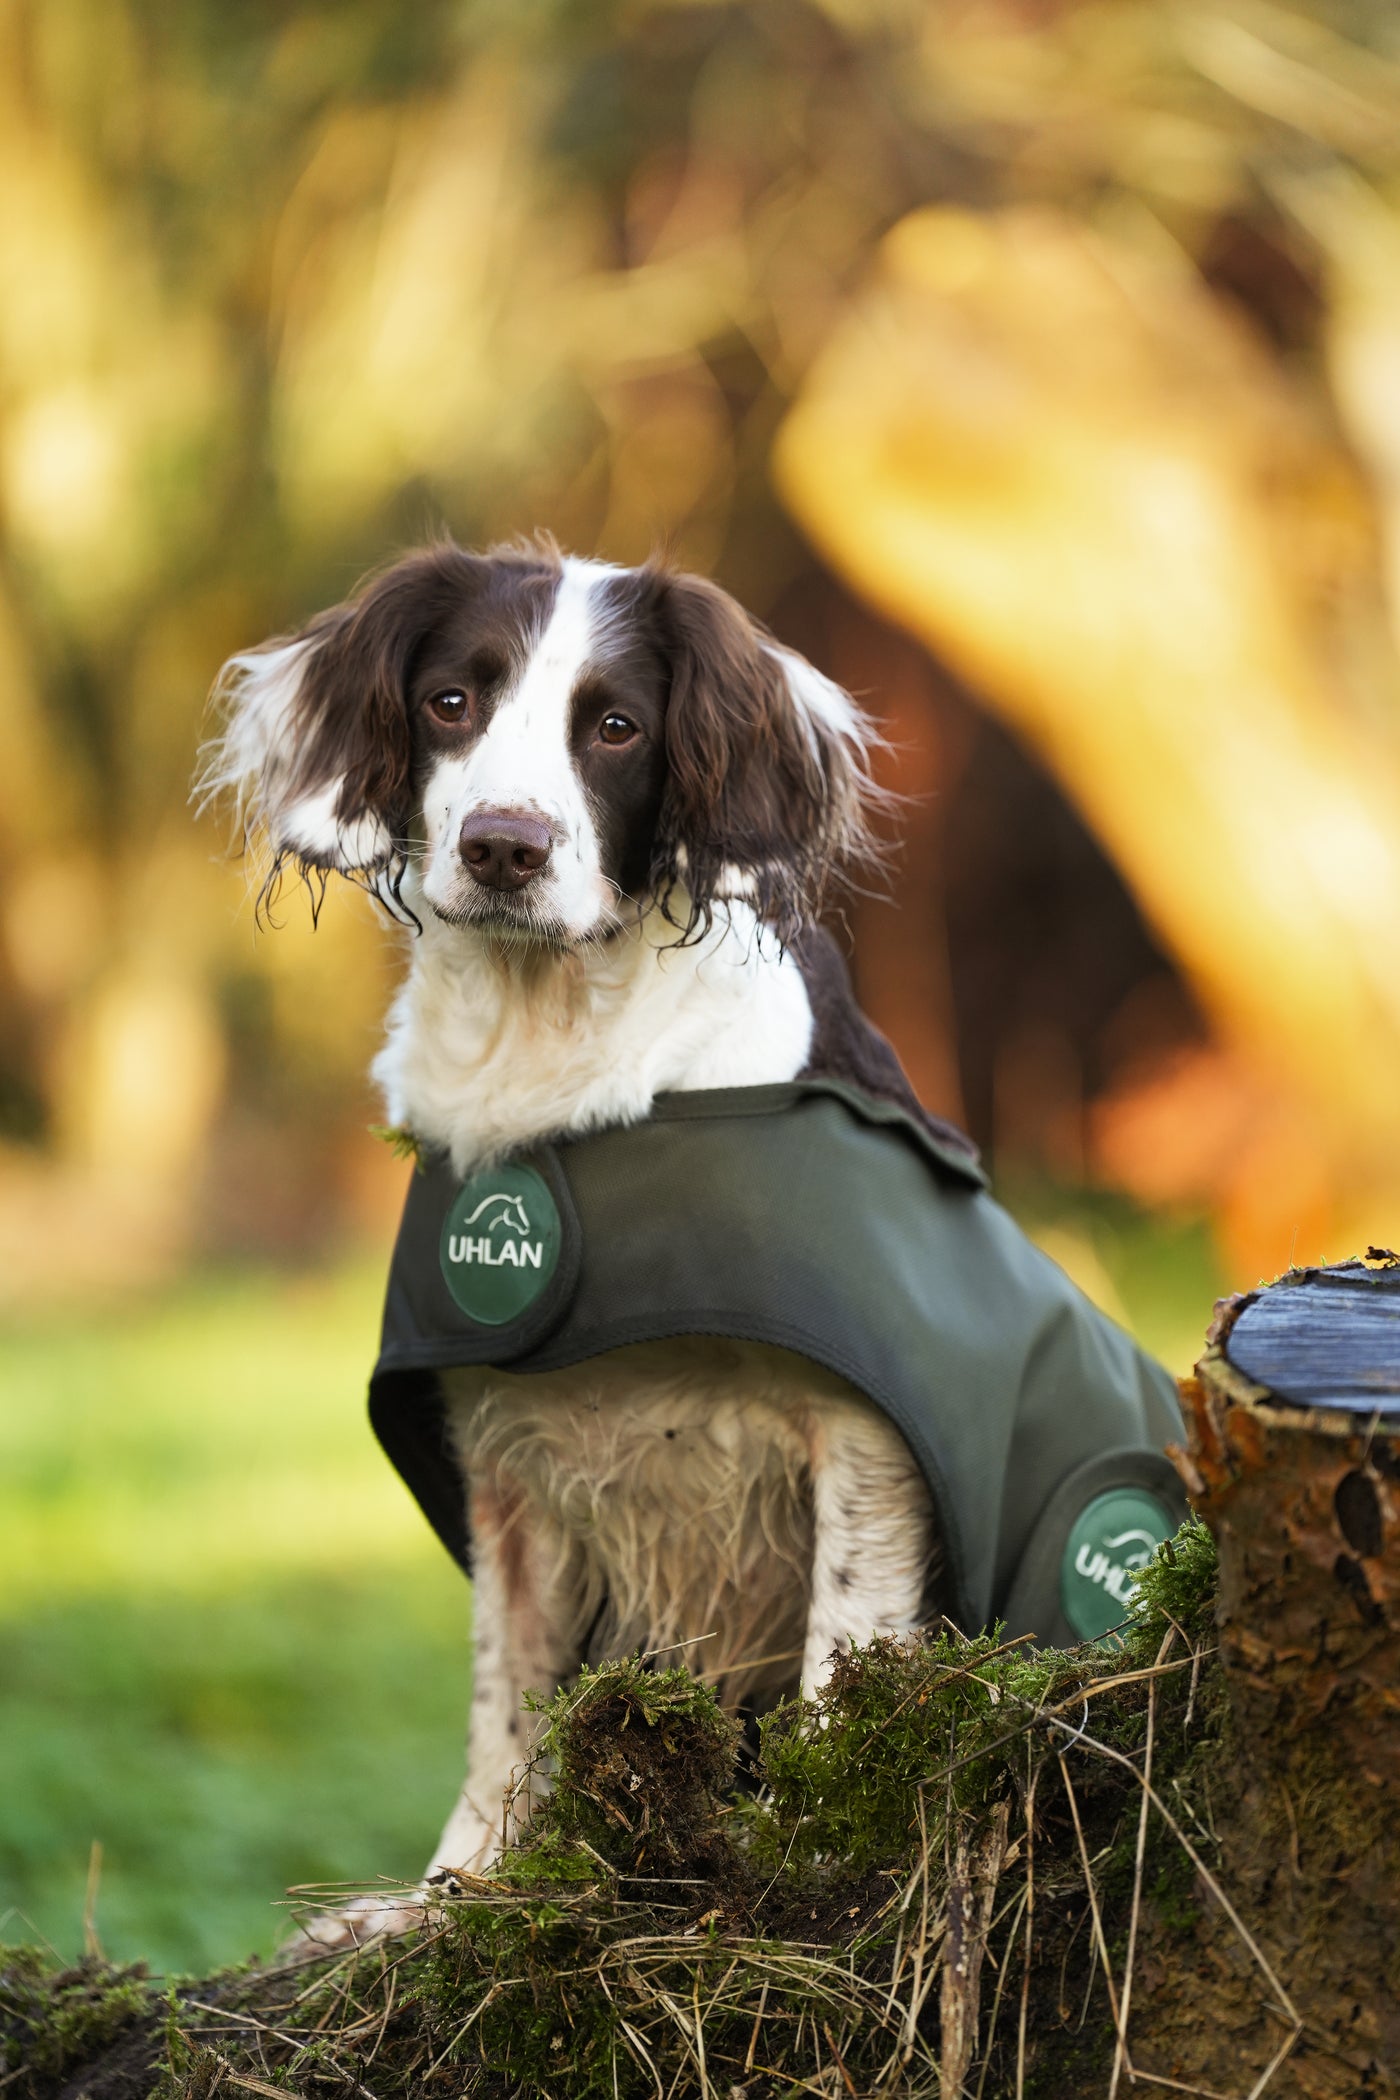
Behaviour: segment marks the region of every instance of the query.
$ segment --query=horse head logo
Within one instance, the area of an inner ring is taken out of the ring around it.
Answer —
[[[504,1191],[496,1191],[483,1198],[464,1222],[465,1228],[482,1221],[484,1232],[490,1233],[498,1226],[506,1227],[522,1237],[528,1236],[530,1228],[522,1197]]]

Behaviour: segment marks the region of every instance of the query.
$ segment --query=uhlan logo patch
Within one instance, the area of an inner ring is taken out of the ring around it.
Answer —
[[[498,1189],[480,1200],[465,1221],[463,1233],[449,1235],[448,1252],[451,1263],[543,1268],[544,1242],[530,1237],[530,1220],[521,1196]],[[499,1228],[507,1235],[493,1246],[493,1234]]]
[[[1100,1639],[1127,1618],[1142,1570],[1175,1527],[1159,1503],[1141,1488],[1120,1488],[1096,1496],[1081,1513],[1067,1540],[1062,1561],[1061,1592],[1065,1615],[1082,1640]]]
[[[472,1176],[459,1191],[444,1221],[440,1249],[441,1270],[456,1303],[469,1317],[485,1325],[504,1325],[522,1314],[550,1281],[558,1262],[561,1238],[559,1214],[549,1188],[538,1173],[527,1165],[509,1164]]]

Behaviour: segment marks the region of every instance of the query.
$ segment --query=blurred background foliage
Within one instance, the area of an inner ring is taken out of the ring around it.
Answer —
[[[270,1595],[307,1596],[305,1656],[340,1610],[370,1657],[409,1642],[393,1711],[415,1743],[436,1728],[457,1604],[408,1611],[436,1563],[367,1449],[342,1477],[337,1438],[371,1352],[377,1277],[343,1249],[387,1238],[402,1172],[364,1133],[375,1112],[362,1078],[398,953],[364,900],[347,893],[256,938],[244,875],[186,803],[204,696],[221,659],[343,595],[367,566],[437,528],[478,543],[545,526],[572,548],[630,562],[660,545],[719,578],[879,715],[905,805],[894,889],[845,905],[858,987],[930,1102],[971,1127],[1013,1201],[1077,1278],[1183,1368],[1214,1288],[1397,1234],[1400,1179],[1400,21],[1383,0],[1183,5],[1135,0],[420,0],[301,5],[9,0],[0,29],[0,1294],[15,1316],[1,1367],[13,1419],[0,1566],[29,1772],[60,1773],[52,1657],[87,1651],[98,1596],[146,1617],[110,1637],[123,1654],[194,1656],[207,1619],[237,1681],[333,1774],[352,1690],[287,1691],[285,1624],[274,1699],[252,1661]],[[141,1794],[92,1782],[82,1813],[0,1811],[14,1890],[68,1933],[90,1830]],[[133,1770],[154,1676],[122,1688],[103,1662],[90,1697]],[[158,1759],[130,1842],[170,1845],[151,1888],[192,1872]],[[376,1870],[352,1816],[336,1843],[289,1844],[277,1874]],[[168,1932],[156,1896],[127,1925],[172,1960],[210,1951],[189,1908]],[[442,1810],[408,1792],[394,1849]],[[320,1425],[312,1458],[286,1453],[298,1413]],[[289,1268],[334,1253],[342,1266],[300,1285]]]
[[[668,543],[868,696],[897,743],[890,771],[915,800],[897,893],[850,910],[860,986],[935,1104],[967,1119],[1002,1173],[1101,1185],[1210,1213],[1239,1279],[1382,1232],[1400,1187],[1400,748],[1396,630],[1400,597],[1400,29],[1385,5],[992,4],[992,0],[485,5],[162,8],[135,0],[16,0],[0,19],[0,366],[4,1169],[0,1222],[11,1293],[166,1269],[189,1254],[306,1245],[383,1204],[387,1170],[365,1157],[361,1082],[392,951],[352,899],[257,942],[240,883],[185,806],[201,700],[221,658],[341,595],[369,562],[441,525],[474,542],[549,525],[567,545],[628,561]]]

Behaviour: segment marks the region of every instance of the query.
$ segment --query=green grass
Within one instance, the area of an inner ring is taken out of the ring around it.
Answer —
[[[460,1782],[466,1677],[464,1597],[444,1603],[437,1586],[396,1571],[371,1578],[263,1579],[224,1599],[78,1600],[0,1629],[4,1724],[0,1737],[0,1910],[14,1906],[0,1939],[44,1937],[68,1957],[79,1951],[90,1840],[104,1845],[96,1923],[105,1949],[120,1959],[143,1957],[164,1968],[203,1969],[270,1949],[290,1921],[274,1902],[291,1883],[417,1876]]]
[[[55,1320],[0,1341],[0,1939],[44,1936],[65,1956],[79,1951],[90,1842],[104,1846],[96,1925],[110,1955],[200,1969],[270,1948],[287,1924],[274,1902],[289,1883],[417,1873],[459,1785],[468,1682],[469,1593],[373,1442],[362,1403],[377,1325],[379,1277],[355,1265],[328,1277],[289,1283],[254,1277],[215,1278],[117,1316]]]
[[[104,1846],[96,1925],[109,1955],[198,1971],[270,1949],[286,1924],[275,1903],[289,1883],[407,1876],[420,1870],[458,1786],[468,1687],[469,1592],[376,1446],[363,1413],[382,1290],[381,1259],[298,1280],[223,1273],[126,1309],[50,1317],[0,1338],[0,1940],[45,1936],[65,1958],[79,1952],[90,1843]],[[1015,1207],[1064,1264],[1179,1372],[1196,1355],[1218,1281],[1203,1232],[1045,1191],[1024,1193]]]

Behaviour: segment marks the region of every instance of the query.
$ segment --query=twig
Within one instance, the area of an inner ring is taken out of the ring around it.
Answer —
[[[981,1973],[996,1890],[1006,1855],[1010,1803],[1002,1801],[993,1810],[990,1824],[974,1850],[963,1833],[958,1838],[948,1882],[948,1922],[944,1945],[940,2029],[940,2083],[942,2100],[959,2100],[977,2043]]]
[[[852,2100],[859,2100],[858,2092],[847,2069],[840,2049],[828,2024],[823,2021],[822,2029],[832,2053],[838,2071]]]
[[[1026,1805],[1027,1879],[1026,1884],[1026,1936],[1018,2030],[1015,2100],[1023,2100],[1026,2031],[1033,1945],[1034,1875],[1034,1802],[1040,1774],[1038,1768],[1030,1777]]]
[[[1127,2038],[1141,1901],[1142,1883],[1150,1799],[1155,1727],[1155,1700],[1156,1678],[1149,1682],[1143,1781],[1136,1849],[1132,1906],[1130,1917],[1120,2020],[1108,2100],[1116,2100],[1121,2073],[1126,2064],[1131,2079],[1134,2074],[1128,2054]],[[1174,1625],[1164,1637],[1156,1661],[1162,1664],[1176,1636]]]
[[[1093,1878],[1077,1804],[1077,1800],[1063,1752],[1056,1757],[1068,1798],[1077,1839],[1093,1922],[1095,1947],[1105,1977],[1115,2031],[1121,2040],[1122,2030],[1117,1995],[1099,1910],[1096,1886]]]
[[[766,1978],[762,1987],[758,2009],[755,2015],[752,2032],[744,2061],[744,2071],[746,2076],[752,2070],[760,2027],[766,2006],[770,1984]]]

